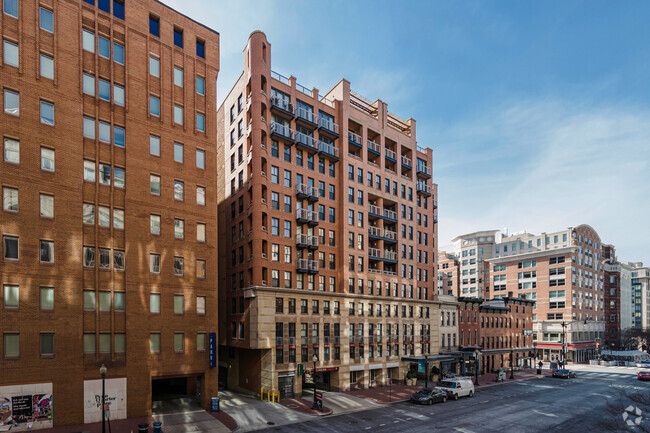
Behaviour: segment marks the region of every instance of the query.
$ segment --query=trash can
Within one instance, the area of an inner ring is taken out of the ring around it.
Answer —
[[[138,433],[148,433],[149,431],[149,424],[144,424],[144,423],[142,424],[138,424]]]
[[[162,423],[160,422],[154,422],[153,425],[153,433],[161,433],[162,431],[161,426],[162,428]]]
[[[218,397],[211,397],[211,411],[214,412],[219,412],[220,408],[219,409],[220,402],[220,398]]]
[[[538,368],[537,371],[537,375],[541,375],[542,373],[541,369]]]

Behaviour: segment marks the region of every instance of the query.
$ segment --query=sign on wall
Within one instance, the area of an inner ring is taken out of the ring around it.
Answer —
[[[110,419],[125,419],[127,414],[126,382],[126,378],[105,379],[105,402],[110,412]],[[102,418],[101,405],[102,379],[96,380],[88,380],[84,381],[84,423],[100,422]]]
[[[41,383],[39,384],[0,386],[0,431],[14,431],[19,432],[53,427],[53,414],[52,383]]]
[[[209,367],[212,368],[216,367],[217,363],[217,348],[216,333],[211,332],[210,334],[209,332]]]

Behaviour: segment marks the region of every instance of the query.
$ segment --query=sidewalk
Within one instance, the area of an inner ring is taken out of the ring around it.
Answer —
[[[280,404],[290,409],[303,413],[310,415],[317,416],[323,416],[332,414],[333,410],[327,406],[323,406],[323,410],[312,410],[313,401],[300,398],[286,398],[279,401]]]

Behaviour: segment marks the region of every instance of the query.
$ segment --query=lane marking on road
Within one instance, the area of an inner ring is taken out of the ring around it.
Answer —
[[[480,403],[488,403],[489,401],[490,400],[487,400],[483,401],[478,402]]]
[[[397,420],[392,423],[398,423],[401,421]]]
[[[380,424],[380,427],[387,425],[385,424]]]
[[[365,430],[371,429],[373,427],[368,426],[370,427],[366,427]]]
[[[609,395],[600,393],[591,393],[590,395],[598,396],[602,396],[607,398],[611,398],[613,396]]]
[[[534,409],[531,411],[537,414],[546,416],[551,417],[557,417],[557,415],[549,413],[545,413]]]
[[[471,430],[470,430],[458,427],[456,427],[453,429],[462,433],[475,433]]]

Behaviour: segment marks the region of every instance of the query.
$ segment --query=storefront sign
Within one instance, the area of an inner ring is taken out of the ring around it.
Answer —
[[[210,334],[209,332],[209,367],[212,368],[216,367],[217,361],[217,348],[216,333],[211,332]]]
[[[317,368],[316,371],[317,373],[326,372],[337,371],[340,369],[337,367],[330,367],[326,368]]]
[[[42,383],[40,384],[4,386],[0,386],[0,431],[23,431],[40,429],[53,427],[52,383]]]

